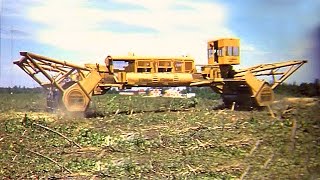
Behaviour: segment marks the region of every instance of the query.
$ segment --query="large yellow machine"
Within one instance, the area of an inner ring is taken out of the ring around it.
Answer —
[[[88,107],[92,96],[97,95],[102,95],[113,87],[124,89],[133,87],[196,86],[209,86],[217,93],[221,94],[225,104],[229,106],[234,103],[238,105],[242,105],[269,106],[274,100],[274,96],[273,89],[275,88],[305,63],[307,62],[303,60],[259,65],[253,67],[236,71],[232,66],[240,63],[240,46],[239,39],[230,38],[209,41],[207,46],[208,56],[208,65],[201,65],[201,71],[197,72],[193,57],[152,57],[136,56],[132,54],[127,56],[108,56],[105,60],[105,64],[86,64],[82,66],[70,63],[66,61],[57,60],[27,52],[20,52],[21,56],[21,60],[13,62],[28,74],[43,87],[48,90],[48,108],[54,108],[61,105],[69,111],[74,112],[84,112]],[[272,76],[271,82],[257,78],[259,76]]]

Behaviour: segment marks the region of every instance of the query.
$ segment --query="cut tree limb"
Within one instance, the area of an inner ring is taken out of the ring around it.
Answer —
[[[120,110],[121,109],[117,109],[115,113],[116,116],[119,112]]]
[[[72,173],[72,171],[71,171],[67,168],[61,165],[56,161],[49,157],[41,154],[37,152],[30,150],[27,149],[25,150],[31,153],[44,158],[52,162],[61,168],[66,170],[67,172]]]
[[[78,148],[82,148],[79,144],[72,140],[67,137],[59,132],[56,131],[50,128],[43,125],[37,123],[33,123],[33,125],[35,125],[44,129],[52,132],[62,137],[71,143],[75,144]]]
[[[291,133],[291,135],[290,139],[292,143],[291,147],[292,149],[290,150],[294,150],[295,148],[295,139],[297,126],[297,122],[296,119],[291,120],[293,121]]]
[[[276,117],[273,111],[270,106],[269,104],[267,107],[270,114],[272,118],[276,118]]]
[[[261,140],[257,140],[256,144],[255,145],[251,150],[249,154],[250,155],[252,155],[254,151],[258,148],[259,144],[263,141]]]
[[[267,168],[272,159],[273,159],[274,155],[273,153],[265,162],[264,164],[264,168]]]
[[[244,171],[240,177],[240,180],[243,180],[250,170],[251,166],[248,166],[245,171]]]

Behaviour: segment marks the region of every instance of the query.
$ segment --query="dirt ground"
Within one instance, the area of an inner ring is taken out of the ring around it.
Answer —
[[[213,107],[221,103],[217,100],[196,99],[148,98],[136,96],[132,97],[111,95],[95,98],[94,102],[91,107],[91,116],[87,118],[59,113],[51,113],[45,112],[45,98],[43,94],[15,95],[6,94],[0,96],[0,176],[4,179],[48,178],[55,179],[63,178],[78,179],[107,179],[111,178],[172,179],[176,178],[191,179],[320,179],[320,107],[319,98],[308,98],[278,97],[272,108],[277,118],[272,118],[267,110],[259,111],[245,111],[217,110]]]

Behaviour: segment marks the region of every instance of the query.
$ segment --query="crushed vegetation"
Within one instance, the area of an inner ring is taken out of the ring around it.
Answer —
[[[219,100],[197,98],[193,99],[149,98],[137,96],[106,95],[102,97],[96,97],[90,109],[91,115],[86,118],[69,116],[61,113],[54,114],[45,112],[45,96],[41,94],[21,95],[2,94],[0,98],[0,176],[5,179],[46,178],[77,178],[91,179],[125,178],[162,179],[172,178],[195,179],[233,179],[237,178],[252,179],[313,179],[320,178],[320,109],[319,98],[305,99],[301,98],[295,99],[282,98],[272,106],[277,118],[272,118],[267,111],[245,111],[213,110],[213,106],[219,105]]]

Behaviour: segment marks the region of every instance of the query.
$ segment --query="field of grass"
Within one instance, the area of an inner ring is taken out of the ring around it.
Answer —
[[[148,98],[137,96],[128,96],[108,95],[95,97],[90,109],[90,114],[87,118],[59,113],[45,113],[45,95],[30,93],[28,94],[0,94],[0,178],[5,179],[47,178],[96,179],[122,178],[161,179],[275,179],[315,179],[320,178],[320,110],[319,99],[298,98],[298,99],[281,97],[273,107],[277,117],[273,118],[265,111],[244,111],[216,110],[212,107],[219,105],[219,100],[197,99]]]

